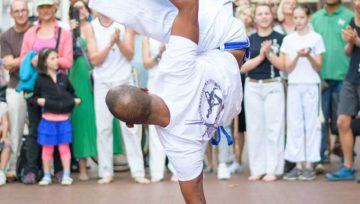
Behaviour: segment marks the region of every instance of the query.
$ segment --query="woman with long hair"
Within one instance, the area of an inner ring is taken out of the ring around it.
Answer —
[[[75,29],[80,28],[79,36],[74,36],[76,44],[76,50],[78,53],[74,55],[74,63],[72,68],[69,73],[69,78],[73,85],[77,96],[83,101],[79,106],[75,107],[71,116],[71,120],[73,127],[73,151],[74,157],[78,159],[79,163],[79,180],[88,180],[89,178],[87,174],[86,163],[86,159],[89,157],[94,157],[97,155],[96,142],[96,128],[95,121],[94,102],[91,82],[89,77],[92,66],[87,56],[87,38],[90,32],[93,32],[91,26],[88,20],[91,15],[91,11],[84,0],[77,0],[70,8],[70,16],[72,20],[75,16],[74,15],[76,9],[78,10],[80,22],[71,21],[72,28]]]
[[[295,31],[295,25],[293,21],[293,13],[295,8],[297,4],[297,0],[281,0],[277,12],[277,18],[279,22],[278,24],[274,26],[274,30],[280,33],[285,35]]]

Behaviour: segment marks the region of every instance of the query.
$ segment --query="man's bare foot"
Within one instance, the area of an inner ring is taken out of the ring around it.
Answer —
[[[277,180],[277,176],[273,174],[268,174],[264,176],[262,180],[265,182],[272,182]]]
[[[137,183],[144,184],[149,184],[150,182],[151,181],[143,177],[137,177],[135,179],[134,177],[134,181]]]
[[[248,177],[248,180],[251,181],[259,181],[262,177],[262,175],[255,175],[257,176],[252,176]]]
[[[164,178],[152,178],[151,181],[151,183],[158,183],[164,180],[162,179]]]
[[[108,184],[112,182],[113,181],[113,177],[105,177],[103,178],[99,180],[98,179],[98,184]]]

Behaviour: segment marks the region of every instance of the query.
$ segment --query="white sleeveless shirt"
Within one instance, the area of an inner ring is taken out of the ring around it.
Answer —
[[[94,80],[106,80],[106,82],[121,81],[128,82],[131,78],[131,65],[129,61],[123,56],[116,44],[114,44],[110,51],[108,55],[102,64],[95,66],[94,73]],[[110,26],[106,27],[100,23],[99,19],[96,19],[91,22],[94,32],[96,40],[97,47],[98,51],[104,49],[109,43],[114,33],[116,28],[120,28],[120,39],[123,40],[125,35],[125,27],[115,22],[113,22]]]

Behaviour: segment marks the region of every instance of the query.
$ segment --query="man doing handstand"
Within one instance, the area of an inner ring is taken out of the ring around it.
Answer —
[[[106,102],[112,114],[129,125],[136,124],[155,124],[162,144],[170,161],[174,167],[178,176],[180,187],[186,203],[205,203],[202,172],[203,166],[203,160],[202,145],[211,138],[214,131],[221,125],[229,122],[240,112],[242,95],[241,82],[238,62],[242,61],[244,54],[244,50],[223,51],[216,49],[200,53],[197,52],[199,39],[198,8],[198,0],[170,0],[179,10],[172,27],[167,49],[162,57],[154,87],[154,93],[147,93],[135,87],[126,85],[113,88],[109,91],[106,97]]]

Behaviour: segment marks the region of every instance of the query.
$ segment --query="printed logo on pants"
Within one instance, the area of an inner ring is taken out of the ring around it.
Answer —
[[[200,120],[188,120],[187,125],[201,125],[207,127],[202,137],[207,136],[208,138],[212,137],[213,132],[219,127],[220,118],[223,112],[224,108],[224,104],[222,90],[220,86],[213,80],[208,80],[204,85],[201,93],[199,106],[198,110],[200,118]]]

